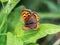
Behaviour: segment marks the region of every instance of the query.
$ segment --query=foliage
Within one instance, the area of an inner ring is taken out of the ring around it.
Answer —
[[[21,11],[22,11],[22,9],[26,8],[23,5],[20,5],[20,6],[16,7],[16,6],[20,0],[13,0],[11,1],[11,0],[1,0],[2,3],[7,2],[6,6],[3,5],[4,8],[2,8],[1,12],[0,12],[0,45],[38,45],[38,44],[36,44],[36,41],[38,39],[46,36],[46,35],[48,35],[48,34],[53,34],[56,33],[60,31],[60,26],[59,25],[54,25],[54,24],[40,24],[40,26],[39,29],[36,30],[28,30],[27,32],[26,30],[23,30],[23,26],[24,26],[24,24],[22,20],[22,17],[21,17]],[[53,15],[53,13],[49,13],[46,15],[45,13],[43,14],[40,13],[40,12],[38,13],[40,17],[41,16],[41,20],[42,18],[59,18],[59,14],[58,15],[56,14],[56,16],[55,15]],[[51,8],[51,6],[53,6],[54,5],[55,8],[53,8],[50,10],[54,9],[57,10],[57,8],[55,7],[55,5],[52,3],[51,4],[49,3],[49,5],[48,6]],[[47,15],[50,15],[50,16],[47,16]],[[41,1],[42,1],[42,0]],[[46,1],[47,1],[47,0]],[[47,3],[46,3],[47,4]],[[52,4],[53,4],[53,5]],[[49,5],[50,5],[50,6]],[[16,7],[16,8],[15,7]],[[33,9],[33,8],[32,8]],[[53,11],[54,12],[54,11]],[[52,15],[51,14],[52,14]],[[55,17],[54,16],[55,16]],[[6,44],[7,43],[7,44]]]

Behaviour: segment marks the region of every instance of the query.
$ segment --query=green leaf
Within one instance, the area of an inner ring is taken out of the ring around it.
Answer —
[[[22,9],[24,9],[24,6],[20,6],[16,8],[15,9],[15,10],[11,12],[11,13],[8,17],[8,23],[13,27],[20,21],[21,23],[20,19],[21,21],[20,17],[22,16],[21,13]]]
[[[16,44],[17,45],[18,42],[18,45],[23,45],[23,42],[22,41],[18,41],[21,40],[21,38],[17,38],[23,36],[23,31],[21,27],[23,26],[18,23],[21,23],[22,20],[20,21],[20,18],[21,16],[20,16],[21,15],[21,10],[24,8],[24,6],[20,6],[16,8],[15,9],[14,11],[11,12],[11,14],[8,16],[8,27],[9,29],[8,30],[11,31],[11,29],[14,31],[12,34],[8,33],[8,35],[7,35],[7,45],[11,44],[10,45],[15,45]],[[10,40],[14,40],[12,42]],[[13,30],[12,28],[14,28]],[[14,33],[14,35],[13,34]],[[8,35],[10,35],[8,36]],[[9,36],[11,36],[9,37]],[[15,41],[15,40],[17,40]],[[11,37],[12,37],[12,38]],[[11,38],[11,39],[10,38]],[[21,43],[20,42],[21,42]],[[22,44],[21,44],[22,43]]]
[[[27,44],[24,45],[38,45],[40,44],[32,43],[29,43]]]
[[[6,36],[5,35],[1,35],[0,33],[0,45],[6,45]]]
[[[16,25],[14,32],[17,38],[18,37],[22,37],[24,35],[24,31],[22,30],[23,26],[22,27],[23,24],[18,23],[20,24]]]
[[[6,33],[7,31],[7,24],[6,23],[1,27],[0,28],[0,33]]]
[[[22,16],[21,13],[22,9],[26,8],[24,6],[20,6],[16,8],[15,9],[15,10],[11,12],[11,13],[8,17],[8,30],[12,31],[11,30],[13,31],[15,27],[16,29],[16,25],[18,25],[18,23],[23,23],[20,21],[23,21],[19,18]],[[10,30],[10,28],[11,28],[11,29]],[[17,30],[18,30],[18,29],[17,28]]]
[[[8,32],[7,35],[7,45],[23,45],[23,41],[20,39],[19,39],[14,35],[10,32]]]
[[[59,25],[49,24],[42,24],[43,27],[44,25],[44,30],[46,30],[45,33],[49,34],[53,34],[59,32],[60,32],[60,26]],[[42,26],[41,29],[43,30]]]
[[[36,30],[28,30],[28,31],[21,29],[25,32],[24,33],[21,38],[24,42],[34,42],[38,39],[43,37],[49,34],[54,34],[60,31],[60,26],[52,24],[40,24],[40,28]],[[17,35],[19,35],[17,31],[19,30],[16,30]],[[23,23],[19,24],[22,25],[22,24]],[[20,27],[22,28],[21,25]],[[17,27],[18,27],[18,26],[17,25]],[[19,27],[19,29],[20,29],[20,28]],[[21,35],[21,34],[20,33],[20,35]]]

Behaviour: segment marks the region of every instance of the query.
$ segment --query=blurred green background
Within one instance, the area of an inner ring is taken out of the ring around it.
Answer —
[[[60,13],[59,8],[60,10],[60,3],[59,5],[58,0],[24,0],[26,1],[22,0],[21,1],[18,5],[23,5],[28,9],[30,9],[39,13],[41,21],[40,19],[40,23],[47,23],[60,24]]]
[[[14,27],[15,25],[13,25],[16,24],[18,19],[16,19],[16,17],[19,18],[19,16],[21,16],[21,15],[17,15],[17,14],[19,14],[19,9],[18,8],[19,8],[19,6],[24,6],[26,9],[31,9],[32,11],[36,11],[40,17],[40,22],[42,24],[42,23],[51,23],[52,24],[60,25],[60,3],[59,0],[22,0],[15,6],[14,9],[11,11],[11,14],[10,13],[6,13],[9,14],[8,16],[8,25],[9,26],[8,29],[10,31],[14,29],[12,27]],[[41,39],[39,39],[37,40],[37,43],[39,43],[40,45],[46,45],[47,44],[47,45],[52,45],[57,39],[60,38],[59,35],[60,33],[57,34],[53,34],[53,35],[48,35],[47,36]],[[8,0],[5,1],[5,2],[2,2],[0,1],[0,12],[1,12],[1,10],[5,7],[8,1]],[[3,39],[2,42],[5,43]],[[14,13],[15,15],[12,14]],[[2,37],[4,38],[5,36]],[[7,7],[6,9],[8,9]],[[15,12],[17,13],[15,14]],[[15,23],[14,21],[16,21]],[[2,43],[1,45],[3,45]],[[21,8],[20,9],[22,10]],[[4,31],[1,31],[4,32]],[[17,9],[15,10],[15,9]],[[15,11],[13,12],[13,11]],[[11,19],[11,18],[13,18]],[[13,20],[13,19],[15,19]],[[10,23],[12,23],[10,24]],[[0,38],[1,39],[1,37]],[[48,40],[46,41],[46,40]],[[0,42],[1,43],[1,41]],[[3,0],[4,1],[4,0]],[[15,1],[15,0],[14,1]],[[18,8],[17,7],[18,7]],[[16,11],[17,10],[17,11]],[[5,12],[5,11],[4,11]],[[21,11],[20,11],[21,12]],[[13,15],[13,16],[12,15]],[[17,16],[16,16],[17,15]],[[19,19],[20,20],[20,19]],[[11,21],[11,22],[10,22]],[[6,24],[5,24],[6,25]],[[4,28],[3,29],[4,29]],[[5,31],[6,32],[6,31]],[[5,40],[6,41],[6,40]]]
[[[39,12],[38,13],[40,16],[40,23],[47,23],[60,24],[60,5],[59,0],[21,0],[16,6],[15,8],[21,5],[25,6],[27,9],[31,9],[33,11]],[[7,1],[3,3],[0,2],[0,11],[7,3]],[[4,5],[4,6],[3,7],[3,5]]]

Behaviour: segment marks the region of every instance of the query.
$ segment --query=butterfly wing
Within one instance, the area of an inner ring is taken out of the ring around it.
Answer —
[[[31,13],[29,10],[25,9],[26,10],[22,10],[22,17],[25,24],[28,19]]]
[[[40,26],[38,26],[39,24],[38,20],[39,22],[39,17],[37,13],[36,12],[32,12],[29,10],[22,10],[22,17],[25,24],[23,28],[23,29],[27,30],[32,29],[36,29]]]
[[[39,27],[39,19],[40,19],[37,13],[35,12],[33,12],[33,15],[35,15],[37,23],[36,22],[37,26],[36,29],[40,28]]]
[[[37,23],[36,18],[33,14],[31,14],[28,20],[25,25],[31,29],[35,29],[36,27],[36,21]]]
[[[33,16],[34,14],[38,23],[39,20],[39,17],[37,13],[35,12],[33,12]]]

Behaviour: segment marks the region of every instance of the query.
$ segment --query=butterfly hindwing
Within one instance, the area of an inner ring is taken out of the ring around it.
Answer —
[[[39,17],[37,13],[35,12],[33,12],[36,17],[36,20],[39,21]]]

